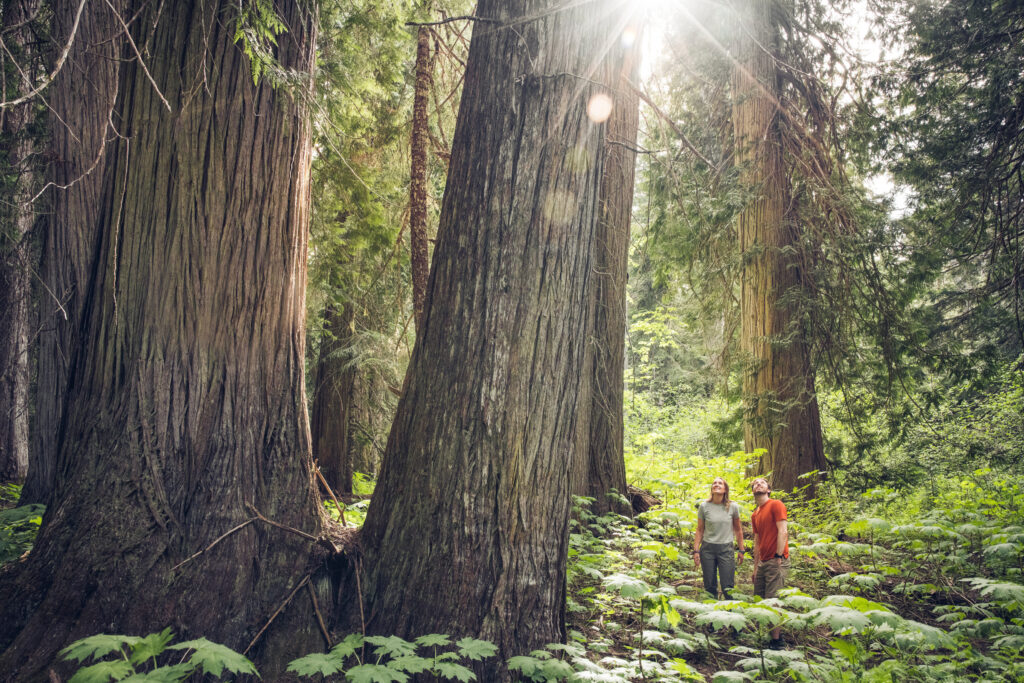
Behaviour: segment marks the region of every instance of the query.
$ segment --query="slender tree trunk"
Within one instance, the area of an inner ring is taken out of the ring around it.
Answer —
[[[303,382],[305,253],[309,211],[310,134],[303,108],[281,90],[253,85],[250,63],[234,40],[234,2],[136,2],[124,8],[138,52],[118,34],[81,34],[87,45],[114,40],[122,50],[113,123],[121,137],[109,144],[99,205],[97,239],[91,247],[92,272],[84,292],[83,336],[72,360],[70,386],[60,432],[57,486],[35,547],[16,575],[0,580],[0,669],[12,680],[38,680],[61,646],[92,633],[149,633],[170,625],[179,636],[204,636],[242,651],[304,576],[315,568],[313,546],[306,538],[258,520],[239,526],[259,513],[279,524],[316,536],[320,522],[312,476]],[[307,596],[292,600],[249,652],[270,681],[289,659],[322,644]],[[289,31],[277,37],[277,55],[283,66],[307,74],[313,69],[313,18],[298,3],[282,0],[275,7]],[[110,11],[96,3],[90,13]]]
[[[71,35],[78,3],[55,3],[53,36],[58,52],[71,40],[70,54],[47,94],[50,106],[50,197],[52,210],[45,220],[38,294],[39,336],[34,416],[28,476],[22,494],[22,503],[50,502],[57,470],[57,452],[71,361],[79,342],[85,286],[91,270],[110,141],[117,139],[111,116],[118,87],[119,42],[111,39],[121,30],[115,13],[104,8],[82,12],[76,35]],[[112,5],[120,10],[124,0],[112,0]]]
[[[415,66],[415,89],[411,139],[410,225],[411,272],[415,326],[418,334],[422,333],[422,328],[429,268],[427,226],[427,150],[429,141],[428,118],[428,102],[432,81],[429,42],[429,30],[420,26],[417,37],[417,50]]]
[[[353,309],[350,303],[340,313],[337,306],[330,305],[325,313],[324,337],[321,343],[317,368],[311,419],[311,427],[314,459],[334,493],[339,496],[352,493],[352,466],[350,442],[351,414],[356,371],[346,353],[352,338]]]
[[[638,25],[631,21],[624,28],[606,58],[611,65],[609,87],[613,105],[607,124],[606,159],[600,190],[599,215],[596,231],[590,307],[592,324],[586,362],[588,367],[583,396],[589,396],[589,404],[582,404],[579,413],[580,451],[573,475],[573,493],[595,498],[591,510],[599,515],[609,510],[630,515],[631,508],[626,498],[626,480],[623,445],[623,400],[628,252],[635,170],[635,155],[639,118],[639,99],[633,85],[638,80],[639,48]],[[623,497],[620,502],[608,497],[613,490]]]
[[[586,104],[601,76],[600,55],[611,37],[606,3],[559,6],[552,2],[481,0],[471,47],[433,265],[423,334],[417,340],[364,533],[367,624],[372,632],[411,635],[436,632],[483,637],[498,644],[502,658],[563,638],[570,464],[585,342],[586,296],[591,272],[598,189],[603,169],[603,127],[587,120]],[[494,659],[478,670],[479,680],[502,680],[502,666]]]
[[[741,181],[755,195],[738,219],[738,239],[742,257],[741,312],[741,348],[746,364],[743,386],[746,450],[766,449],[757,467],[757,473],[772,473],[773,488],[790,490],[807,482],[798,479],[801,474],[825,469],[820,420],[807,341],[799,317],[797,295],[801,287],[801,271],[793,255],[797,229],[787,217],[790,189],[782,155],[777,102],[780,95],[775,59],[779,37],[772,19],[772,0],[743,0],[741,46],[733,76],[734,101],[733,110],[737,165],[741,167]]]
[[[10,108],[3,112],[2,141],[4,149],[3,174],[8,180],[0,230],[0,482],[14,481],[23,482],[27,474],[29,453],[29,423],[31,296],[30,274],[33,269],[33,250],[28,239],[36,217],[31,195],[37,190],[36,138],[29,128],[37,103],[30,101]],[[3,4],[2,22],[9,55],[20,61],[15,68],[8,66],[11,72],[23,71],[12,83],[18,87],[5,90],[13,101],[17,93],[29,91],[36,61],[33,54],[31,21],[39,10],[39,0],[9,0]]]

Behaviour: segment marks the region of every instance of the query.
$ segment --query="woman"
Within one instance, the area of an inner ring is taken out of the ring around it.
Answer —
[[[717,599],[718,579],[720,575],[722,593],[726,599],[731,599],[729,592],[734,587],[735,565],[743,563],[744,555],[743,534],[737,503],[730,501],[728,484],[720,476],[712,482],[710,497],[699,505],[694,547],[694,563],[701,566],[705,591]],[[734,562],[734,544],[738,539],[738,548]]]

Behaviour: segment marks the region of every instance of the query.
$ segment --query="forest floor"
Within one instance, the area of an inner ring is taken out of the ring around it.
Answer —
[[[665,467],[630,469],[633,482],[656,493],[662,504],[634,518],[591,515],[588,499],[577,499],[570,542],[567,613],[568,641],[508,660],[509,669],[522,681],[601,681],[607,683],[670,681],[1024,681],[1024,493],[1016,478],[982,469],[914,491],[873,489],[856,496],[839,495],[826,483],[811,502],[788,496],[792,572],[787,587],[775,600],[753,598],[749,562],[739,567],[731,600],[714,600],[704,592],[699,570],[690,560],[697,506],[715,475],[732,483],[732,498],[739,503],[749,550],[751,501],[744,470],[748,457],[741,453],[725,458],[694,458]],[[431,633],[412,641],[350,634],[328,654],[312,654],[293,663],[293,670],[315,680],[402,681],[419,670],[440,680],[469,680],[471,660],[494,655],[493,645]],[[255,671],[246,659],[218,645],[199,640],[171,645],[171,633],[144,636],[94,636],[65,652],[83,664],[81,682],[119,680],[133,672],[133,652],[185,649],[193,657],[177,665],[184,676],[215,670],[225,675]],[[0,490],[0,562],[15,559],[29,547],[39,523],[39,509],[14,507],[16,488]],[[780,625],[787,647],[768,650],[769,630]],[[348,524],[360,520],[367,504],[359,501],[347,509]],[[171,675],[171,666],[153,668],[150,675]]]

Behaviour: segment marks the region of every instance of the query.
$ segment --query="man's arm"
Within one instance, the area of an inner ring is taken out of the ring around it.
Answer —
[[[753,549],[752,558],[753,564],[751,577],[752,582],[756,580],[757,572],[760,560],[759,545],[759,537],[755,528],[752,532],[753,536]]]
[[[785,554],[788,544],[788,525],[786,519],[776,520],[777,534],[777,538],[775,554],[781,556]],[[779,559],[779,563],[781,563],[781,559]]]

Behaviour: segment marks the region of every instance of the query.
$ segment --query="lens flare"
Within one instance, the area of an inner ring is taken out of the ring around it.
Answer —
[[[637,33],[635,29],[631,27],[627,27],[623,32],[620,38],[620,41],[623,48],[628,49],[632,47],[635,42],[637,37]]]
[[[590,98],[587,107],[587,113],[589,118],[596,123],[603,123],[608,119],[612,111],[613,104],[610,96],[604,93],[597,93]]]

